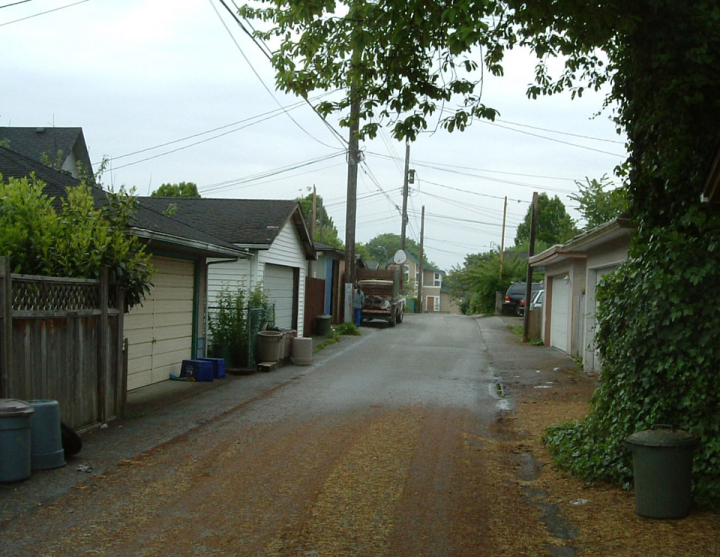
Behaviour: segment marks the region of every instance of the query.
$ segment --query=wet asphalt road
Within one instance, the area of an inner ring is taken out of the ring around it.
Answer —
[[[493,394],[495,384],[478,324],[473,319],[443,315],[408,316],[397,328],[378,327],[333,358],[260,397],[169,442],[111,468],[45,507],[16,519],[2,531],[3,554],[206,555],[485,555],[483,529],[488,517],[482,499],[482,461],[473,443],[503,405]]]

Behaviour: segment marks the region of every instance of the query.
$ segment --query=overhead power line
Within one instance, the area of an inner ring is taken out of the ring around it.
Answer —
[[[567,132],[545,128],[524,124],[509,121],[501,119],[496,119],[496,123],[498,121],[511,125],[553,133],[597,141],[605,142],[622,145],[626,144],[622,141],[595,137]]]
[[[16,2],[0,6],[0,9],[14,6],[32,1],[30,0],[21,0]]]
[[[223,6],[243,32],[250,37],[253,42],[265,56],[269,60],[271,60],[271,56],[266,45],[260,43],[245,27],[235,14],[229,7],[224,0],[218,0]],[[237,42],[212,2],[212,0],[209,1],[236,46],[262,85],[274,100],[279,103],[273,94],[265,84],[248,59]],[[306,97],[303,97],[304,102],[308,104],[315,114],[320,117],[323,123],[326,127],[345,148],[348,144],[347,140],[322,117],[314,106],[310,103]],[[326,146],[328,146],[313,136],[291,117],[289,118],[308,135],[316,141]]]
[[[57,8],[34,14],[33,15],[0,24],[0,27],[6,26],[15,23],[23,21],[37,17],[47,14],[55,12],[78,5],[90,1],[88,0],[83,0],[67,5]],[[2,7],[7,7],[14,4],[12,4]]]
[[[273,176],[329,160],[336,157],[344,155],[345,151],[339,151],[332,154],[278,168],[254,175],[227,181],[200,188],[201,193],[207,193],[227,189]]]
[[[509,130],[514,132],[523,134],[566,145],[599,153],[621,158],[626,158],[626,155],[606,151],[557,139],[521,130],[515,129],[514,128],[493,122],[481,120],[481,123],[498,127]]]
[[[262,86],[274,101],[280,106],[281,104],[270,89],[265,83],[249,59],[244,52],[227,25],[212,0],[208,0],[223,26],[238,50]],[[292,116],[285,112],[289,119],[302,131],[310,138],[324,146],[329,148],[333,148],[317,138],[296,121]],[[221,3],[233,16],[235,20],[246,33],[248,33],[223,0],[219,0]]]

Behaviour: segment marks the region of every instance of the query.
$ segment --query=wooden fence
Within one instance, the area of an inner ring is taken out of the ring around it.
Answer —
[[[86,430],[100,425],[122,414],[125,402],[127,378],[123,346],[123,294],[120,288],[110,288],[107,269],[103,269],[100,280],[49,277],[11,274],[7,258],[0,256],[0,397],[25,400],[44,399],[58,400],[62,421],[77,430]]]
[[[325,314],[325,280],[307,277],[306,282],[304,322],[303,336],[311,336],[315,325],[316,316]]]

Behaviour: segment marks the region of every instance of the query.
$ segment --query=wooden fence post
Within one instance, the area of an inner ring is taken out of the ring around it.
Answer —
[[[116,414],[119,418],[124,416],[127,390],[126,343],[124,341],[124,290],[119,284],[116,288],[116,297],[118,309],[117,320],[116,346],[117,352],[116,375]]]
[[[98,395],[100,419],[102,424],[106,424],[108,420],[107,398],[109,359],[109,336],[108,332],[109,322],[108,314],[109,296],[109,273],[107,267],[102,267],[100,271],[100,318],[98,340],[99,340],[98,355]]]
[[[12,279],[9,257],[4,256],[0,258],[0,273],[3,278],[0,293],[0,300],[2,316],[2,328],[0,352],[0,398],[9,398],[10,394],[9,383],[9,376],[12,348],[12,334],[13,330],[12,311]]]

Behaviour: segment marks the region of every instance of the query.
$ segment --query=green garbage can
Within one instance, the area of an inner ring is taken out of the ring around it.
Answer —
[[[330,332],[331,323],[332,315],[318,315],[316,318],[316,328],[317,334],[323,336],[327,336]]]
[[[691,485],[693,453],[698,441],[695,436],[685,431],[677,430],[667,425],[656,425],[651,429],[635,433],[626,439],[626,446],[632,451],[636,509],[638,515],[650,518],[665,519],[673,519],[682,518],[688,515],[692,506]]]
[[[23,401],[11,399],[0,399],[0,483],[12,482],[27,479],[31,473],[31,433],[32,417],[34,410],[30,405]]]

